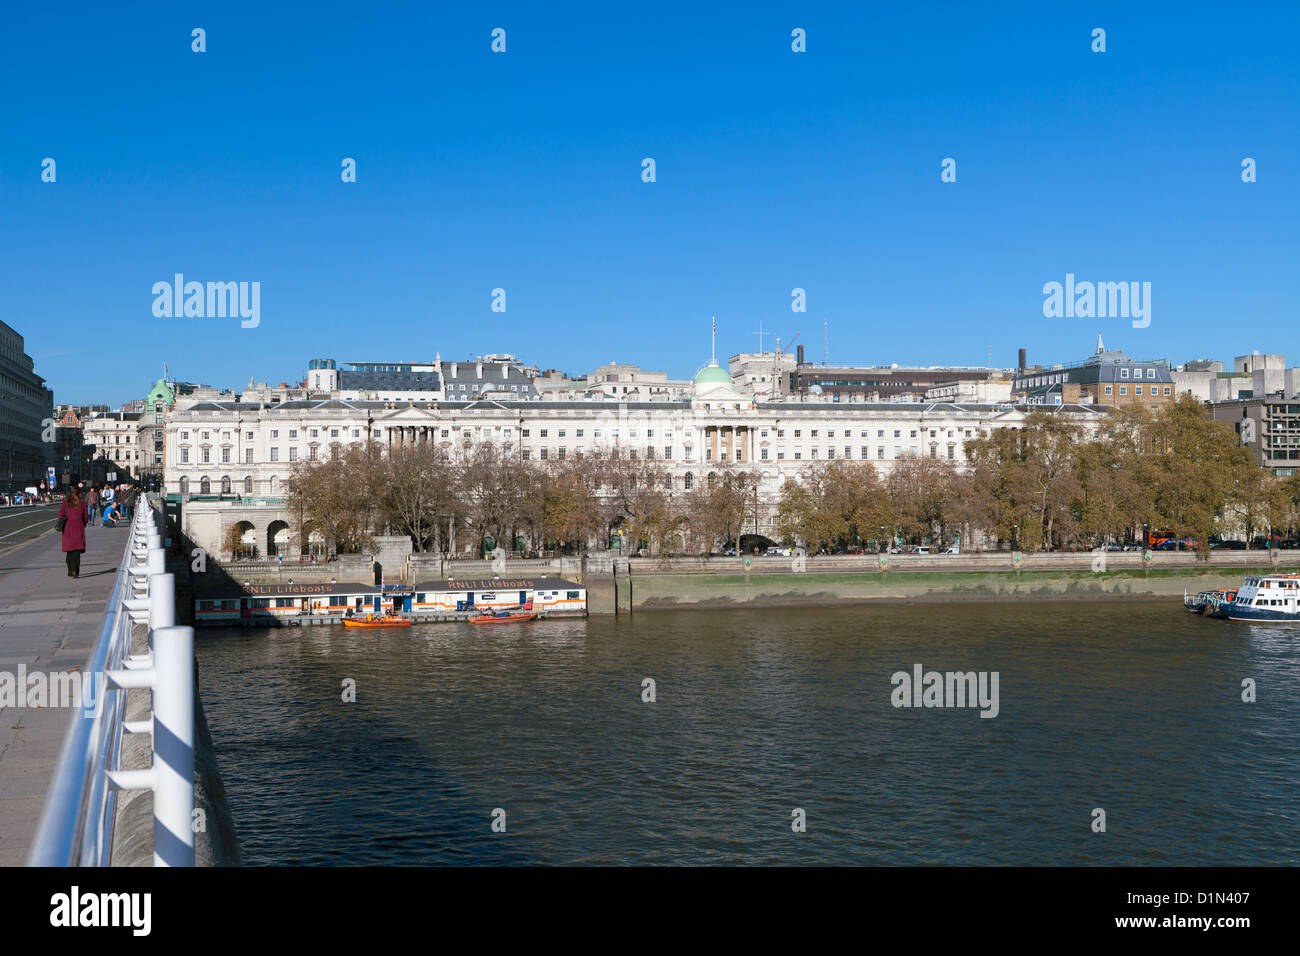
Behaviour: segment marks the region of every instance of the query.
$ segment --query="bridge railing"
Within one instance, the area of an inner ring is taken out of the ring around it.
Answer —
[[[32,866],[108,866],[111,861],[118,790],[152,789],[154,797],[154,865],[194,865],[194,685],[192,628],[175,626],[174,576],[165,572],[165,554],[156,510],[141,499],[130,529],[130,535],[105,612],[104,622],[86,668],[95,689],[94,699],[72,713],[28,862]],[[152,767],[128,770],[119,766],[123,735],[130,733],[152,733]],[[125,720],[127,690],[135,688],[152,689],[152,711],[148,720]],[[149,626],[149,651],[138,655],[130,654],[133,623]]]

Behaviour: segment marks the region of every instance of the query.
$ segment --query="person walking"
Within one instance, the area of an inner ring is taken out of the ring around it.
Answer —
[[[97,517],[99,500],[97,491],[92,485],[87,497],[88,513],[89,521],[93,524]],[[77,491],[74,486],[73,491]],[[65,495],[65,502],[67,500]]]
[[[69,577],[79,578],[81,554],[85,551],[85,529],[90,519],[88,505],[82,500],[79,491],[75,487],[68,490],[58,516],[59,526],[62,533],[62,549],[64,553]]]

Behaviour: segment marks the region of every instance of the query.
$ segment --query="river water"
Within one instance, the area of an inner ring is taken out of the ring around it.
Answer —
[[[1247,625],[1193,617],[1174,600],[667,611],[489,627],[437,623],[387,631],[324,627],[198,632],[202,693],[245,862],[252,864],[1255,864],[1300,862],[1300,684],[1299,627]],[[892,674],[924,670],[998,672],[998,716],[984,719],[975,707],[894,707]],[[1242,680],[1255,681],[1257,702],[1242,702]],[[1105,810],[1105,833],[1093,832],[1094,809]],[[807,832],[793,832],[794,811],[802,809]],[[505,833],[491,829],[497,809],[504,811]],[[345,682],[355,682],[355,702],[343,702]],[[647,677],[654,681],[655,702],[643,701]]]

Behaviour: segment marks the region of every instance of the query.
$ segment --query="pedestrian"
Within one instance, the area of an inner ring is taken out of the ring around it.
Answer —
[[[85,528],[90,519],[88,507],[75,487],[69,490],[65,497],[58,516],[58,526],[62,533],[62,548],[64,552],[69,576],[73,578],[79,577],[81,555],[85,549]]]
[[[88,513],[89,521],[93,524],[97,517],[98,512],[99,498],[96,489],[92,486],[87,497]],[[71,490],[76,491],[75,487]]]
[[[137,492],[133,485],[127,488],[123,496],[122,504],[123,516],[128,519],[132,518],[136,500]]]

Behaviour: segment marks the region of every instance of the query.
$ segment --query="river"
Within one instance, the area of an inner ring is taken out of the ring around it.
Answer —
[[[1122,600],[678,611],[488,627],[438,623],[381,631],[327,627],[198,631],[201,691],[246,864],[1053,864],[1092,865],[1300,863],[1300,742],[1296,720],[1300,702],[1299,628],[1209,621],[1185,613],[1178,601]],[[997,673],[997,715],[983,718],[979,707],[896,707],[893,674],[924,670]],[[1245,679],[1256,682],[1256,702],[1242,702]],[[1105,832],[1093,832],[1096,809],[1105,811]],[[800,810],[807,831],[791,829]],[[356,701],[342,700],[351,681]]]

